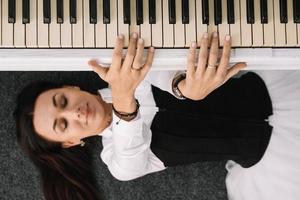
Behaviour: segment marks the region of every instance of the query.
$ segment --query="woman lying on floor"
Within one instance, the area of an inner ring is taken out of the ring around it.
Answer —
[[[18,143],[40,170],[46,199],[98,199],[89,158],[84,145],[87,138],[94,136],[101,136],[103,145],[101,157],[111,173],[118,180],[127,181],[174,166],[210,160],[230,160],[226,166],[228,170],[240,166],[233,161],[239,162],[245,167],[251,167],[260,161],[269,143],[272,131],[267,119],[273,113],[271,99],[263,79],[255,73],[251,72],[245,74],[238,78],[231,78],[242,69],[246,67],[246,63],[238,63],[228,68],[230,58],[231,40],[228,35],[224,40],[224,47],[220,61],[218,64],[218,34],[209,41],[207,33],[203,35],[197,63],[195,67],[196,49],[196,43],[191,44],[188,55],[186,71],[158,72],[148,73],[151,67],[154,56],[154,48],[149,48],[145,64],[143,60],[144,43],[142,39],[137,41],[137,34],[132,35],[125,59],[121,59],[124,42],[122,34],[117,39],[110,68],[103,67],[94,60],[89,61],[89,65],[99,76],[103,80],[109,84],[109,88],[100,89],[98,94],[81,90],[79,87],[47,82],[34,82],[26,86],[18,96],[17,105],[14,114],[17,126]],[[207,50],[210,43],[211,49]]]

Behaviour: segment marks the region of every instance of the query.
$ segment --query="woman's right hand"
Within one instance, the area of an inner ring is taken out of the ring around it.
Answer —
[[[135,90],[139,84],[144,78],[149,70],[152,64],[154,55],[154,48],[152,47],[148,49],[148,53],[147,58],[145,64],[143,63],[144,45],[143,39],[138,39],[138,33],[133,33],[131,38],[126,56],[124,61],[122,63],[122,52],[124,44],[124,35],[117,37],[113,55],[112,58],[112,65],[108,68],[104,67],[99,64],[94,60],[90,60],[88,63],[92,68],[94,72],[98,74],[102,80],[106,81],[111,87],[112,94],[112,98],[114,106],[118,111],[129,112],[133,112],[135,109],[135,105],[134,94]]]
[[[208,51],[208,37],[207,33],[202,36],[201,47],[199,53],[198,61],[197,66],[195,66],[196,46],[191,46],[189,51],[186,77],[187,78],[178,83],[178,87],[182,94],[189,99],[198,100],[204,99],[205,97],[217,88],[224,84],[226,81],[236,74],[242,69],[246,67],[246,63],[242,62],[236,63],[232,68],[228,68],[230,58],[231,46],[231,39],[229,36],[228,40],[224,39],[224,44],[221,59],[219,64],[217,64],[217,60],[219,56],[219,52],[218,37],[217,32],[215,37],[211,37],[210,46],[210,51]]]

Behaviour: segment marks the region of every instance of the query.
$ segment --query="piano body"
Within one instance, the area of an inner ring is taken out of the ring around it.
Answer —
[[[121,33],[125,35],[125,47],[128,46],[129,35],[133,32],[137,32],[144,39],[146,48],[152,46],[156,48],[155,59],[151,70],[171,70],[186,69],[186,59],[187,51],[192,41],[197,41],[199,45],[201,37],[204,32],[210,33],[217,31],[219,35],[220,51],[222,50],[223,40],[226,34],[230,34],[232,38],[231,64],[241,61],[246,61],[248,65],[247,70],[300,70],[300,0],[0,0],[0,71],[86,71],[91,69],[87,66],[87,61],[93,58],[105,65],[110,66],[111,58],[116,36]]]

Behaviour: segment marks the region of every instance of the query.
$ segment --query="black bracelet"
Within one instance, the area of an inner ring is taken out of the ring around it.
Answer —
[[[125,119],[130,118],[131,118],[136,116],[138,112],[138,110],[140,106],[140,105],[137,99],[135,99],[136,101],[136,109],[135,111],[131,113],[121,112],[117,111],[114,107],[112,103],[112,108],[113,110],[119,118],[127,120]]]

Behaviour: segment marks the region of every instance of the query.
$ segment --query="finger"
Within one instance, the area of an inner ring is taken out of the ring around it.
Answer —
[[[203,34],[201,41],[200,49],[198,59],[198,61],[196,73],[202,76],[206,69],[207,60],[208,56],[208,34],[207,32]]]
[[[92,69],[95,73],[97,73],[102,80],[107,81],[105,77],[106,77],[107,71],[110,69],[106,67],[104,67],[102,66],[97,63],[96,60],[91,60],[87,62],[89,63],[88,64]]]
[[[229,69],[227,75],[225,77],[225,81],[222,83],[224,83],[229,79],[235,75],[242,69],[243,69],[248,65],[244,62],[240,62],[238,63],[237,63],[232,67]]]
[[[135,56],[136,54],[136,46],[138,35],[138,34],[134,32],[131,36],[128,49],[124,62],[122,66],[123,68],[128,70],[131,69],[132,64]]]
[[[139,69],[143,67],[143,59],[142,61],[144,54],[144,41],[141,37],[138,41],[138,46],[136,55],[134,59],[134,61],[132,67],[132,68]]]
[[[116,42],[115,47],[113,53],[112,59],[112,63],[111,67],[116,69],[120,69],[121,68],[122,56],[122,52],[124,44],[124,36],[125,35],[121,34],[116,38]]]
[[[225,77],[227,73],[227,68],[230,60],[231,48],[231,40],[230,35],[226,35],[224,39],[224,41],[222,55],[219,66],[218,65],[217,74],[218,75],[222,77]]]
[[[208,64],[209,65],[215,65],[217,62],[219,47],[218,42],[218,35],[216,31],[215,33],[214,31],[213,36],[211,40],[211,46],[209,55]],[[216,72],[216,68],[206,68],[206,72],[209,76],[215,73]]]
[[[197,46],[196,42],[192,42],[191,47],[190,45],[189,53],[187,59],[187,76],[193,76],[195,72],[195,62],[196,50],[196,46]]]
[[[139,71],[141,71],[142,79],[144,78],[150,69],[152,65],[154,57],[154,53],[155,51],[154,47],[150,47],[148,50],[147,55],[147,59],[145,64],[141,70]]]

